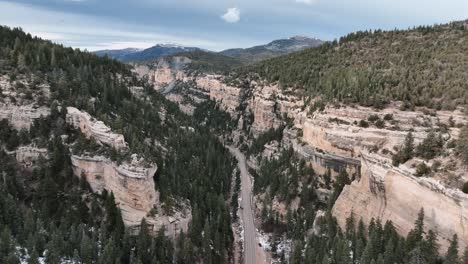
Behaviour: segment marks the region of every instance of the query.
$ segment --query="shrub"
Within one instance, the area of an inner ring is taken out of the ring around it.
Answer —
[[[428,166],[423,162],[419,164],[418,164],[416,168],[416,176],[420,177],[423,176],[427,175],[431,172],[431,168]]]
[[[369,127],[369,123],[368,122],[364,120],[360,120],[359,122],[359,126],[365,128]]]
[[[468,182],[465,182],[462,188],[462,191],[466,194],[468,194]]]
[[[374,121],[380,120],[379,116],[375,114],[372,115],[371,114],[368,118],[368,121],[371,122],[376,122]]]
[[[383,119],[387,121],[389,121],[393,120],[393,114],[385,114]]]
[[[441,155],[443,147],[443,140],[441,134],[436,135],[436,133],[432,131],[427,135],[427,136],[417,147],[417,155],[425,159],[431,159],[437,156]]]
[[[466,125],[461,131],[456,146],[457,144],[457,150],[458,152],[461,156],[463,160],[465,165],[468,165],[468,128]]]
[[[384,128],[385,124],[385,122],[383,120],[379,119],[375,122],[375,126],[378,128]]]

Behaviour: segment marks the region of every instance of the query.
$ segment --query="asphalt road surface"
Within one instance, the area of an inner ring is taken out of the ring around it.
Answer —
[[[256,231],[254,223],[254,219],[252,207],[252,185],[251,181],[250,176],[247,169],[245,157],[240,150],[229,145],[228,148],[238,161],[238,166],[240,170],[241,180],[241,195],[242,199],[241,204],[241,216],[243,221],[244,229],[244,264],[257,264],[257,252]],[[264,261],[259,261],[260,264]]]

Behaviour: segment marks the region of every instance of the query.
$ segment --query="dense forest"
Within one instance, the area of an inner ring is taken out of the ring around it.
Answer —
[[[269,82],[277,82],[283,87],[294,87],[299,94],[308,98],[320,97],[328,101],[338,101],[348,103],[354,103],[381,108],[390,100],[399,100],[404,102],[406,107],[423,106],[439,109],[452,109],[457,106],[465,106],[468,102],[468,76],[465,69],[468,65],[467,55],[468,45],[468,22],[464,21],[442,25],[417,27],[413,29],[384,31],[380,30],[354,32],[335,41],[326,43],[321,46],[264,61],[238,69],[231,77],[243,79],[247,78],[265,80]]]
[[[0,56],[1,72],[10,76],[10,80],[25,76],[37,83],[50,84],[50,99],[41,103],[52,108],[52,114],[35,124],[29,133],[17,131],[8,127],[2,135],[2,144],[11,149],[31,141],[41,141],[49,146],[52,158],[44,162],[31,173],[15,165],[8,155],[2,152],[2,159],[9,161],[1,163],[0,171],[6,180],[2,184],[15,184],[15,189],[2,185],[2,205],[2,216],[1,229],[8,240],[0,245],[2,249],[2,263],[17,263],[17,246],[32,256],[31,263],[38,257],[44,257],[47,263],[59,263],[63,260],[74,260],[83,263],[190,263],[201,260],[205,263],[225,263],[231,256],[232,236],[228,194],[234,165],[232,158],[213,134],[202,124],[204,120],[193,120],[181,113],[176,105],[166,100],[146,83],[131,73],[130,67],[117,61],[55,44],[33,37],[19,29],[0,27]],[[124,136],[129,145],[129,152],[117,153],[125,158],[132,153],[137,153],[158,164],[158,172],[155,176],[156,186],[166,207],[177,206],[178,199],[188,199],[192,208],[193,219],[187,234],[181,235],[175,244],[170,243],[163,230],[155,237],[149,236],[143,221],[140,234],[136,236],[126,233],[121,225],[122,220],[111,194],[93,195],[86,185],[73,176],[70,167],[68,142],[61,142],[60,137],[67,134],[69,140],[80,139],[80,134],[63,125],[66,106],[73,106],[88,112]],[[129,88],[135,86],[144,87],[145,96],[139,97],[132,94]],[[163,147],[147,144],[148,140],[159,142]],[[201,111],[212,111],[205,107]]]
[[[181,56],[189,58],[191,61],[186,68],[190,71],[227,74],[236,67],[239,67],[244,64],[239,60],[235,58],[229,57],[218,53],[200,50],[195,50],[197,51],[184,52],[172,54],[165,57],[170,58],[177,56]]]

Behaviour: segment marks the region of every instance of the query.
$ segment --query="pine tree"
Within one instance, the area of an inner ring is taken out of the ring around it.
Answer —
[[[454,234],[451,241],[445,257],[444,264],[455,264],[459,263],[458,254],[458,238],[457,234]]]
[[[424,230],[424,210],[425,209],[421,208],[419,214],[418,212],[418,217],[414,224],[414,228],[411,230],[407,237],[407,250],[410,251],[419,245],[419,243],[423,240]]]
[[[429,230],[425,240],[423,242],[421,246],[421,249],[428,263],[429,264],[433,264],[437,263],[439,246],[437,242],[437,237],[435,233],[431,230]]]
[[[336,248],[335,258],[335,262],[341,264],[351,264],[353,263],[351,258],[350,256],[351,250],[348,244],[348,241],[344,239],[339,239]]]
[[[28,260],[28,263],[31,264],[40,264],[39,259],[39,254],[38,254],[36,249],[34,248]]]
[[[466,248],[465,248],[462,261],[462,264],[468,264],[468,247]]]

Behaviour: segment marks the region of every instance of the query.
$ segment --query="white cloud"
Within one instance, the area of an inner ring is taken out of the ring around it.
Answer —
[[[315,3],[318,1],[316,0],[294,0],[298,3],[301,3],[310,5]]]
[[[22,27],[24,31],[31,33],[33,35],[72,47],[91,50],[95,50],[133,47],[136,48],[146,48],[159,43],[173,42],[181,45],[199,47],[211,50],[223,50],[231,47],[226,43],[214,39],[186,34],[175,34],[171,32],[167,32],[155,27],[147,28],[143,26],[128,25],[118,21],[87,15],[82,15],[65,12],[40,9],[32,6],[14,3],[4,2],[0,0],[0,25],[6,25],[12,27]]]
[[[229,23],[235,23],[239,21],[240,19],[240,11],[238,8],[234,7],[235,8],[228,8],[225,14],[220,17],[225,21]]]

